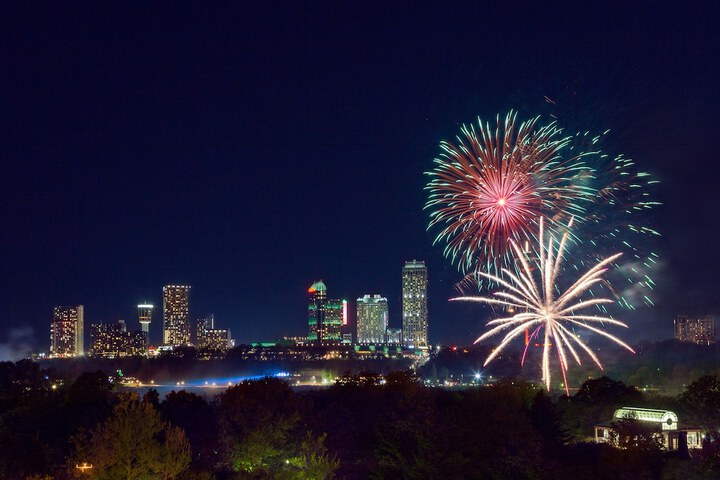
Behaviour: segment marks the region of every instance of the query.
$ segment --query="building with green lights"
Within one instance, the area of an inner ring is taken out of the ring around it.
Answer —
[[[371,295],[367,294],[362,297],[357,299],[357,344],[384,344],[388,320],[388,305],[387,298],[376,295]]]
[[[402,328],[387,328],[386,333],[386,345],[402,345]]]
[[[309,344],[322,345],[339,345],[342,341],[342,337],[341,330],[345,321],[345,316],[346,302],[342,300],[327,299],[327,288],[321,279],[312,284],[308,291],[310,296],[308,308],[308,336],[307,340]]]
[[[308,310],[308,343],[320,343],[322,326],[325,318],[325,308],[327,300],[327,288],[321,279],[312,284],[308,291],[310,296]]]
[[[343,311],[343,300],[331,299],[326,302],[325,311],[325,316],[321,326],[320,345],[339,345],[342,341],[342,337],[341,330],[344,322]]]

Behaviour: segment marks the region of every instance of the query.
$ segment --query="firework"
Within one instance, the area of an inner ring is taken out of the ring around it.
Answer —
[[[491,273],[483,272],[479,274],[506,289],[494,293],[493,297],[459,297],[451,300],[478,302],[514,309],[515,315],[490,321],[487,325],[493,327],[477,339],[475,343],[507,330],[503,339],[485,361],[485,366],[498,355],[514,339],[531,330],[533,336],[544,334],[542,357],[542,378],[549,391],[551,378],[550,365],[550,345],[555,345],[567,393],[566,371],[568,367],[568,352],[578,364],[582,364],[577,350],[582,350],[602,369],[602,365],[594,352],[574,334],[573,329],[582,328],[605,337],[633,352],[632,348],[617,337],[603,330],[604,325],[613,325],[627,328],[626,324],[610,317],[584,314],[583,310],[595,306],[613,303],[612,299],[602,298],[582,299],[589,289],[603,281],[603,275],[611,264],[623,254],[618,253],[600,261],[577,279],[564,292],[558,288],[557,279],[562,267],[564,253],[568,243],[569,231],[564,232],[556,250],[554,236],[550,234],[545,246],[543,221],[541,217],[538,236],[537,259],[530,258],[515,241],[510,240],[513,255],[522,266],[515,272],[502,268],[505,279]],[[520,363],[523,364],[527,350],[527,344]]]
[[[574,256],[566,265],[569,270],[582,271],[610,252],[623,251],[630,260],[623,268],[616,268],[604,286],[610,289],[614,298],[624,307],[631,308],[641,302],[651,305],[650,291],[655,287],[651,275],[660,257],[650,247],[652,237],[660,234],[645,224],[648,211],[660,204],[651,200],[650,192],[656,181],[646,172],[638,172],[633,161],[620,155],[613,157],[603,152],[600,146],[607,132],[597,136],[584,133],[568,136],[554,122],[543,126],[538,117],[520,124],[512,111],[502,120],[499,116],[494,125],[478,120],[477,125],[463,126],[456,143],[443,142],[427,187],[429,195],[425,208],[431,211],[428,229],[440,229],[434,243],[445,243],[444,253],[466,276],[457,286],[462,291],[481,288],[490,281],[479,273],[484,271],[500,277],[502,268],[517,271],[519,266],[512,258],[511,240],[517,243],[534,242],[539,218],[544,217],[553,221],[548,227],[556,234],[574,218],[577,233],[568,239],[575,245]],[[597,305],[604,314],[604,306]]]
[[[501,266],[506,266],[510,255],[510,239],[520,243],[531,237],[541,216],[548,217],[559,223],[567,222],[573,216],[581,216],[585,213],[583,203],[591,200],[595,190],[587,185],[592,172],[583,162],[583,154],[566,156],[573,138],[564,135],[555,123],[538,127],[538,117],[518,125],[515,112],[510,112],[503,121],[498,117],[495,127],[478,119],[477,125],[464,126],[456,144],[442,141],[440,155],[433,170],[427,173],[431,178],[426,188],[430,192],[426,208],[431,210],[429,229],[436,226],[441,229],[434,242],[446,242],[445,254],[465,273],[487,268],[493,273],[498,273]]]
[[[594,200],[585,205],[586,210],[579,229],[583,238],[591,239],[582,242],[577,239],[577,255],[575,263],[581,269],[595,262],[599,256],[607,255],[611,252],[621,250],[625,253],[625,265],[608,272],[609,285],[613,285],[613,295],[623,307],[633,309],[639,304],[654,305],[651,298],[655,283],[651,273],[658,268],[659,255],[652,250],[656,239],[661,234],[647,224],[650,211],[661,203],[652,200],[651,193],[658,182],[647,172],[638,171],[634,162],[623,156],[609,157],[596,148],[601,137],[595,137],[591,141],[596,150],[594,155],[585,157],[588,164],[595,171],[592,181],[595,192]]]

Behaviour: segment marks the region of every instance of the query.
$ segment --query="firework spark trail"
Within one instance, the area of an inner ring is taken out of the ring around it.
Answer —
[[[605,337],[634,353],[633,349],[617,337],[599,328],[606,324],[628,328],[626,324],[610,317],[582,314],[581,311],[589,307],[613,303],[610,299],[602,298],[583,299],[583,295],[593,286],[603,281],[603,275],[611,264],[623,254],[619,253],[600,261],[577,279],[571,286],[561,293],[556,280],[561,269],[568,238],[570,234],[569,229],[564,232],[558,246],[554,249],[555,239],[551,233],[545,245],[544,221],[541,216],[538,237],[538,259],[532,261],[537,270],[537,276],[524,252],[514,240],[510,240],[512,252],[521,265],[517,272],[501,269],[506,279],[490,273],[480,272],[482,276],[505,289],[494,293],[493,297],[467,296],[450,299],[454,301],[469,301],[514,308],[518,313],[510,317],[494,319],[486,324],[492,328],[479,337],[475,343],[509,329],[500,343],[487,358],[484,365],[488,364],[514,339],[532,328],[534,336],[539,334],[539,329],[543,328],[544,338],[542,356],[542,378],[549,391],[551,382],[550,361],[550,343],[555,344],[567,394],[569,394],[566,376],[569,354],[578,364],[582,364],[576,347],[582,350],[602,369],[604,369],[596,354],[570,330],[579,327]]]

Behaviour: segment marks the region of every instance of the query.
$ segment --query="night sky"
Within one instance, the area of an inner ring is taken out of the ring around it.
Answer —
[[[1,2],[0,7],[0,239],[0,355],[30,346],[47,351],[52,305],[85,304],[87,323],[125,319],[137,329],[135,305],[147,299],[157,305],[151,340],[161,340],[161,286],[173,283],[192,284],[192,317],[214,312],[217,327],[229,327],[239,342],[306,334],[306,290],[313,280],[323,278],[332,297],[353,299],[370,292],[389,298],[391,326],[400,326],[401,267],[414,257],[429,263],[430,341],[467,344],[478,336],[490,310],[448,302],[460,277],[427,231],[424,184],[441,140],[454,138],[461,124],[516,108],[522,117],[555,115],[568,132],[610,130],[605,147],[609,152],[626,154],[661,181],[656,197],[664,203],[649,222],[664,234],[658,247],[662,259],[656,308],[613,312],[632,326],[624,337],[633,340],[670,338],[675,313],[720,313],[717,180],[720,169],[720,11],[714,2],[624,4],[545,4],[537,2],[440,2],[429,8],[406,2],[231,2],[159,2]]]

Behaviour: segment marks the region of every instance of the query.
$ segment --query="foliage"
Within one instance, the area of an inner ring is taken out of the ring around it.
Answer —
[[[93,464],[93,478],[100,480],[172,479],[187,468],[190,461],[190,446],[182,430],[168,424],[161,419],[160,415],[150,403],[140,401],[136,394],[122,394],[111,415],[106,421],[98,425],[90,432],[82,432],[73,438],[75,449],[69,463],[69,471],[73,469],[76,463],[87,462]]]
[[[242,473],[244,478],[312,479],[322,480],[334,478],[334,473],[340,465],[335,456],[328,453],[324,444],[325,434],[315,437],[307,431],[301,438],[302,429],[300,425],[299,399],[285,382],[271,377],[255,382],[244,382],[227,390],[220,400],[222,434],[226,464],[234,471]]]
[[[90,372],[56,388],[53,374],[22,362],[0,365],[0,383],[9,389],[0,392],[0,479],[77,479],[75,463],[93,463],[92,476],[86,471],[85,478],[124,478],[198,480],[274,479],[279,480],[341,478],[347,480],[374,478],[436,479],[551,478],[720,478],[719,441],[710,442],[690,460],[662,456],[653,436],[629,419],[617,423],[619,448],[583,442],[596,422],[608,420],[619,405],[648,406],[676,410],[683,420],[715,413],[717,377],[703,378],[691,384],[677,405],[672,398],[649,397],[620,382],[605,377],[586,382],[574,397],[554,399],[536,386],[516,379],[464,389],[429,388],[408,371],[380,377],[369,370],[357,375],[349,371],[337,385],[317,390],[294,390],[279,379],[270,378],[233,386],[212,402],[188,391],[172,392],[161,399],[157,391],[150,390],[141,401],[137,396],[112,392],[102,372]]]
[[[635,418],[630,416],[618,420],[611,423],[611,430],[610,435],[611,443],[622,449],[628,449],[640,452],[658,452],[662,446],[661,440],[655,432],[651,429],[645,427]]]
[[[211,468],[216,460],[216,453],[218,449],[218,440],[219,432],[214,412],[202,396],[182,390],[178,392],[173,391],[169,393],[159,407],[163,419],[183,429],[187,436],[194,453],[193,466],[200,468]],[[145,395],[146,401],[155,402],[156,391],[152,390]]]
[[[703,427],[710,431],[716,431],[720,429],[720,377],[713,375],[711,376],[704,376],[689,385],[684,393],[680,397],[681,403]]]
[[[611,403],[616,404],[620,403],[633,404],[638,402],[642,398],[642,394],[634,387],[625,385],[622,381],[616,381],[606,376],[595,379],[591,379],[584,382],[574,397],[579,401],[590,404],[606,404]]]

